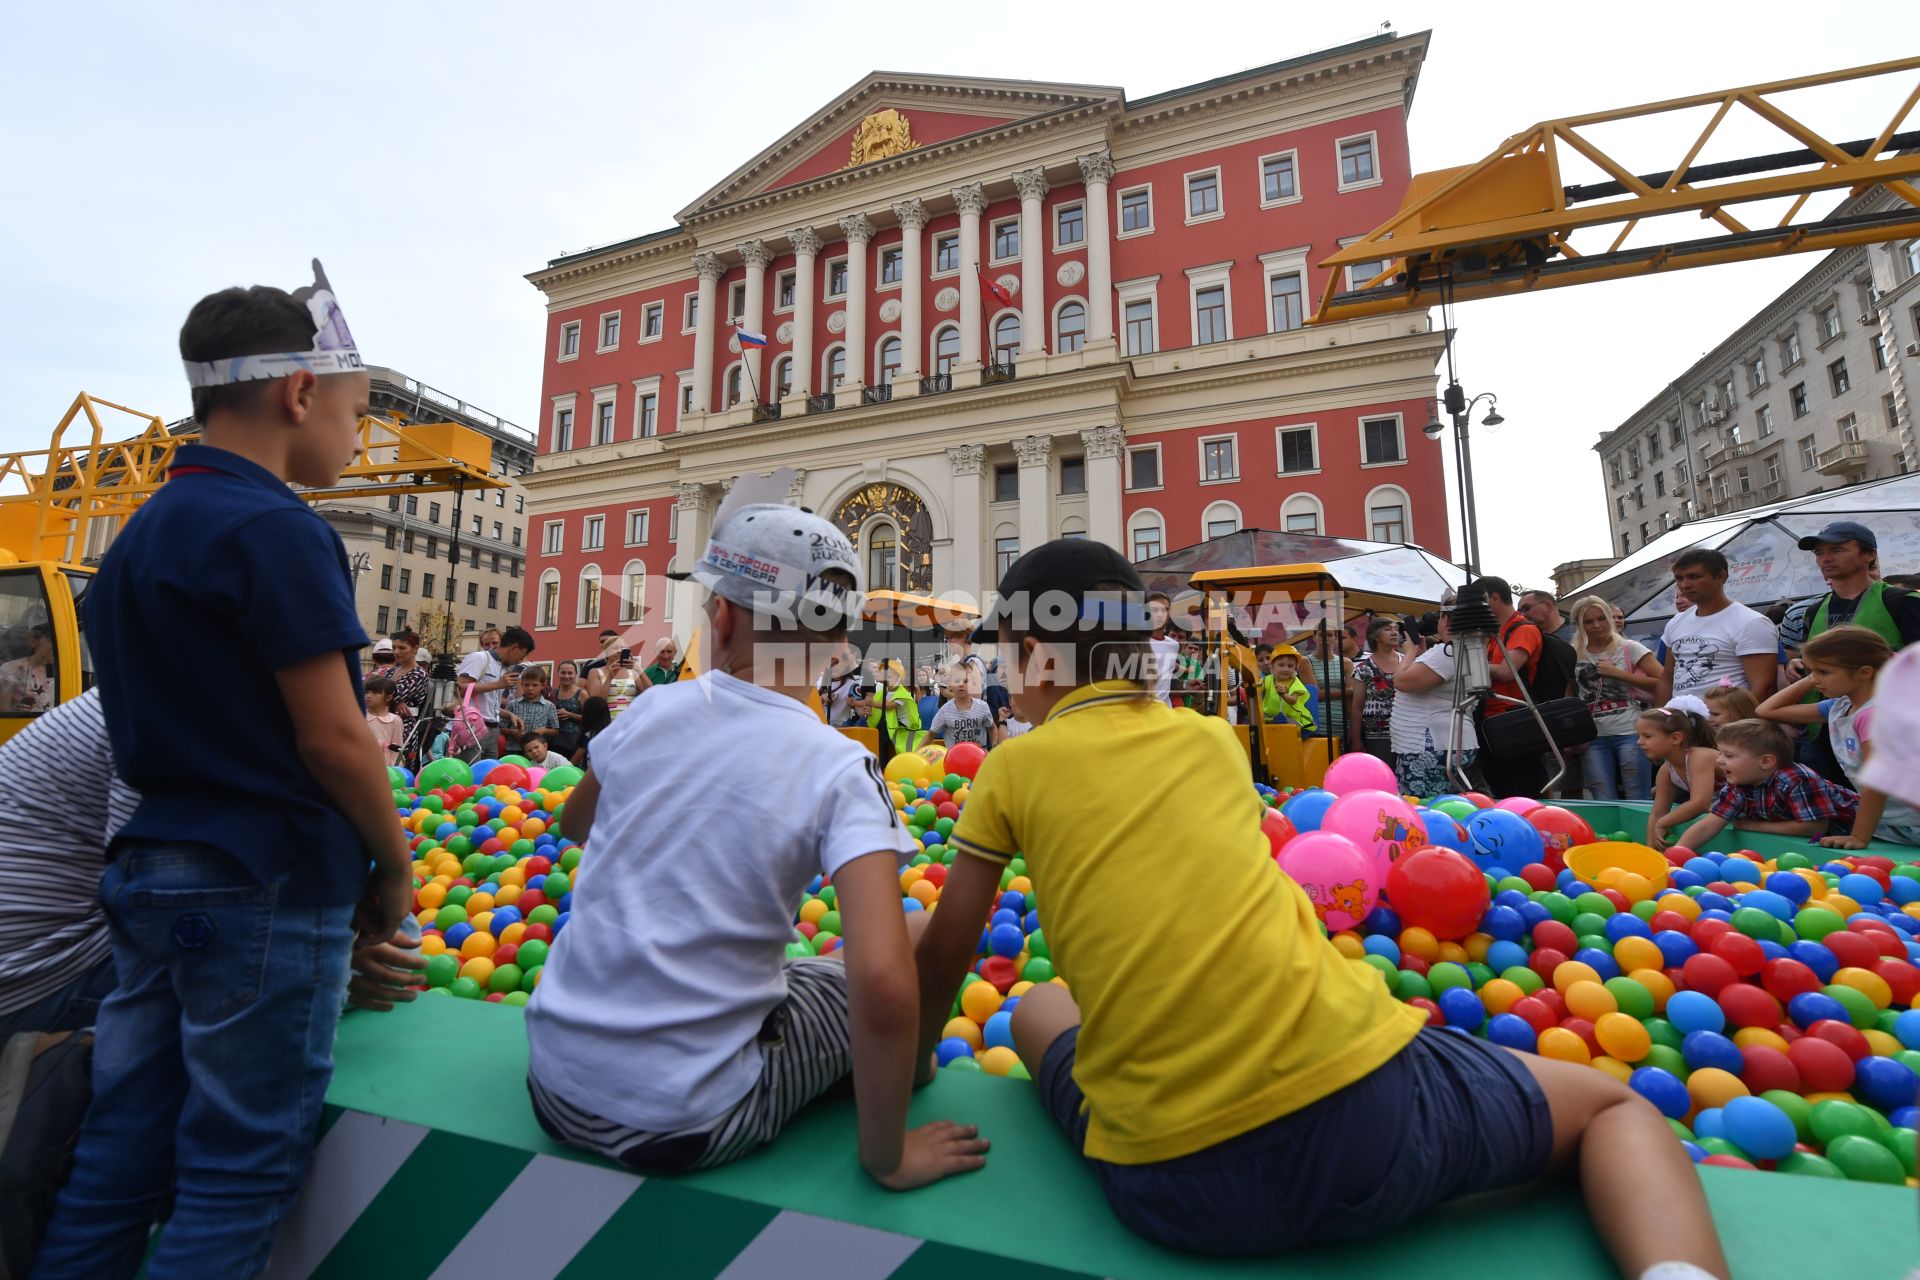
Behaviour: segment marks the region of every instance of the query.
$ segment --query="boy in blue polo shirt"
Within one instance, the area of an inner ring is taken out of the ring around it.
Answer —
[[[330,486],[358,452],[357,419],[367,411],[369,380],[317,261],[315,286],[292,294],[266,287],[223,290],[196,303],[179,335],[203,442],[180,449],[165,484],[115,540],[84,603],[116,769],[143,799],[110,848],[101,887],[120,986],[99,1008],[92,1105],[34,1272],[39,1278],[132,1276],[148,1248],[150,1227],[170,1193],[174,1207],[146,1269],[150,1277],[254,1276],[266,1266],[276,1224],[291,1205],[307,1167],[332,1066],[331,1049],[356,936],[367,945],[389,938],[410,902],[410,855],[393,815],[387,773],[362,719],[358,652],[368,641],[356,618],[347,559],[337,534],[286,486]],[[209,718],[196,685],[172,678],[167,653],[191,652],[220,673],[230,714]]]

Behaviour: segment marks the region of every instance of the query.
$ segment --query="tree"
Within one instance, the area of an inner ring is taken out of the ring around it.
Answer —
[[[427,649],[436,654],[453,654],[457,653],[471,621],[456,614],[448,603],[437,601],[420,607],[414,619],[413,627]]]

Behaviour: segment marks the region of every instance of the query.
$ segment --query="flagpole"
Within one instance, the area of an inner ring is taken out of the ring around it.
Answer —
[[[742,339],[741,343],[743,368],[746,372],[753,397],[753,403],[758,407],[761,403],[757,387],[757,381],[753,375],[753,367],[750,361],[745,360],[747,345]],[[736,338],[741,333],[740,327],[736,324]],[[765,346],[760,344],[755,349],[765,351]]]

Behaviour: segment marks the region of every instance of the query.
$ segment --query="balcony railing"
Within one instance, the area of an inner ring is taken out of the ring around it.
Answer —
[[[952,377],[949,373],[923,376],[920,380],[920,391],[922,395],[938,394],[952,391]]]
[[[832,412],[836,407],[834,394],[829,392],[808,396],[806,410],[808,414]]]
[[[1867,469],[1869,461],[1868,445],[1862,441],[1848,441],[1816,454],[1815,467],[1822,474],[1839,474]]]
[[[1735,442],[1716,449],[1705,452],[1701,458],[1706,470],[1712,470],[1733,461],[1746,457],[1751,451],[1751,446],[1744,442]]]
[[[782,417],[782,405],[778,402],[759,403],[754,406],[752,417],[754,423],[778,420]]]
[[[882,404],[890,402],[892,395],[892,388],[890,384],[884,385],[869,386],[862,389],[861,398],[861,404],[866,405]]]
[[[989,385],[1013,381],[1016,377],[1016,367],[1014,362],[1009,361],[1004,363],[994,363],[987,365],[982,380],[983,385]]]

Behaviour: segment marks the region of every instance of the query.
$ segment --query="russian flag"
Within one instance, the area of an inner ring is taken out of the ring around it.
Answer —
[[[766,334],[753,332],[740,327],[736,327],[736,334],[741,346],[745,348],[764,348],[767,344]]]

